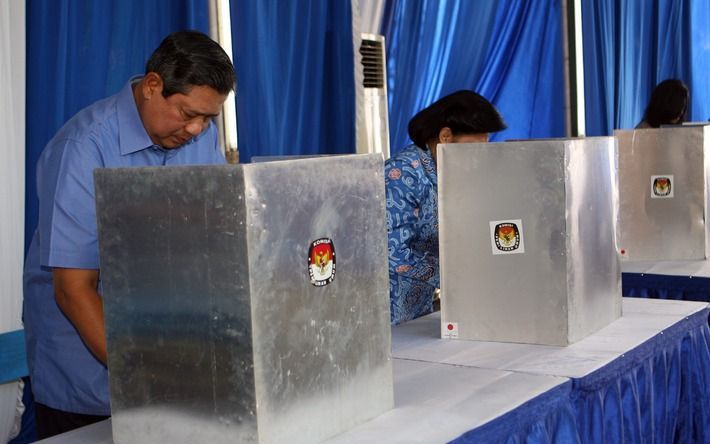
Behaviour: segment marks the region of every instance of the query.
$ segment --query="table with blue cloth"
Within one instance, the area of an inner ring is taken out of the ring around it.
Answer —
[[[696,301],[710,302],[710,260],[696,260],[694,261],[672,261],[622,262],[622,292],[623,296]]]
[[[395,400],[395,409],[326,442],[332,444],[384,442],[391,443],[628,443],[655,442],[710,443],[710,330],[707,321],[710,310],[707,303],[623,298],[623,317],[598,332],[568,347],[440,339],[440,315],[436,313],[394,327],[392,336]],[[43,441],[52,444],[111,444],[110,420]]]
[[[440,443],[452,441],[474,429],[491,424],[495,430],[486,432],[489,437],[495,436],[498,442],[512,436],[520,437],[525,442],[550,442],[540,438],[549,430],[558,430],[558,443],[575,442],[576,432],[569,396],[572,382],[565,378],[527,374],[499,370],[474,368],[393,358],[395,401],[395,408],[358,427],[327,441],[331,444],[384,442],[391,443]],[[47,444],[112,444],[110,420],[106,420],[41,442]],[[491,442],[475,440],[470,441],[460,438],[459,442]]]
[[[653,442],[710,443],[710,330],[708,326],[708,303],[630,298],[623,298],[623,316],[598,332],[568,347],[545,346],[477,341],[438,340],[440,316],[436,313],[405,324],[393,330],[393,356],[400,359],[420,360],[472,367],[503,370],[540,375],[568,377],[572,382],[571,399],[580,443],[638,443]],[[555,436],[552,428],[548,436]]]

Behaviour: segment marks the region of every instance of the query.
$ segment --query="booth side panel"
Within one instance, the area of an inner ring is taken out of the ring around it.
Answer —
[[[249,253],[254,323],[255,364],[260,443],[302,443],[318,442],[376,416],[393,407],[387,243],[385,219],[383,163],[381,155],[361,155],[245,165]]]
[[[256,401],[254,390],[252,341],[245,231],[242,169],[228,166],[100,170],[96,171],[97,209],[100,236],[101,276],[108,341],[110,383],[114,439],[116,443],[135,443],[257,442]]]
[[[444,324],[457,323],[459,339],[468,339],[562,345],[567,345],[566,229],[565,209],[564,145],[535,142],[509,142],[505,143],[438,145],[440,247],[442,290],[442,320]]]
[[[566,163],[567,237],[568,248],[567,263],[569,314],[569,342],[573,343],[606,326],[621,315],[621,291],[620,266],[615,237],[616,233],[615,207],[617,203],[617,181],[615,140],[610,137],[569,140]]]

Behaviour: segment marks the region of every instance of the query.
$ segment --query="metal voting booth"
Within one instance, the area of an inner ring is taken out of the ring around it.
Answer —
[[[390,323],[383,167],[381,155],[358,155],[240,165],[172,167],[97,170],[95,174],[101,262],[101,281],[107,332],[113,431],[115,443],[311,443],[338,434],[393,407]]]
[[[523,141],[499,143],[439,145],[438,156],[442,337],[464,339],[542,344],[564,346],[579,340],[607,325],[621,315],[620,265],[615,242],[616,202],[616,158],[614,137]]]
[[[643,261],[674,260],[701,260],[707,258],[710,250],[710,233],[707,223],[709,162],[710,148],[710,126],[671,127],[656,129],[618,130],[614,132],[619,144],[619,184],[620,206],[618,226],[619,234],[619,246],[622,260]]]

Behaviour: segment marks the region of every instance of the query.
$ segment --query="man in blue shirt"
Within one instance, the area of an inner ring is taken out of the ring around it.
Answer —
[[[29,369],[37,408],[38,436],[42,439],[110,416],[106,361],[107,357],[104,321],[101,295],[93,175],[95,168],[224,163],[213,119],[219,112],[235,81],[234,67],[220,46],[202,33],[187,31],[172,34],[165,39],[148,60],[144,76],[131,79],[118,94],[102,100],[82,110],[65,124],[45,148],[37,164],[37,180],[39,201],[39,223],[30,246],[24,272],[24,319]]]

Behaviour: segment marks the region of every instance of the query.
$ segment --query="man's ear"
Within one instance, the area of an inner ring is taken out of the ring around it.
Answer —
[[[144,76],[142,84],[142,92],[145,99],[148,100],[157,94],[162,94],[163,87],[163,83],[162,79],[159,74],[153,72],[149,72]]]
[[[448,143],[452,141],[453,139],[453,134],[450,128],[448,127],[443,127],[439,132],[438,138],[438,142],[441,143]]]

